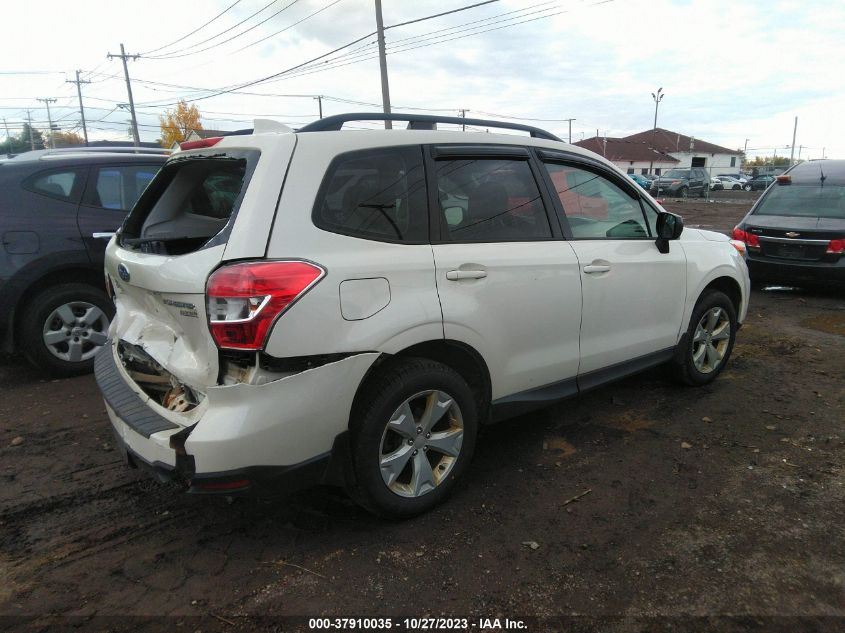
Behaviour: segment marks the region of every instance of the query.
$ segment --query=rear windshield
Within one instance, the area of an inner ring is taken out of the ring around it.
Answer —
[[[802,184],[792,184],[790,185],[780,185],[770,188],[768,195],[754,211],[754,215],[793,216],[845,219],[845,186],[838,185]]]
[[[147,252],[174,255],[187,253],[225,241],[259,155],[258,151],[246,151],[208,157],[190,157],[178,158],[167,163],[155,178],[128,217],[121,233],[121,243],[123,247]]]

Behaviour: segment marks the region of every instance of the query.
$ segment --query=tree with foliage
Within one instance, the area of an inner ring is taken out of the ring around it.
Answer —
[[[199,110],[194,104],[188,105],[186,101],[181,99],[174,110],[166,110],[165,115],[160,117],[161,137],[159,141],[163,147],[170,148],[175,143],[183,142],[192,131],[202,130],[201,117]]]
[[[51,136],[56,148],[66,147],[84,144],[84,138],[79,134],[72,131],[61,132],[60,130],[48,135],[48,138],[45,142],[45,146],[49,147],[51,143]]]
[[[28,123],[24,123],[21,132],[19,136],[14,136],[0,144],[0,152],[5,155],[9,153],[16,154],[25,152],[31,150],[30,139],[30,127]],[[44,149],[44,138],[39,130],[32,128],[32,135],[35,149]]]

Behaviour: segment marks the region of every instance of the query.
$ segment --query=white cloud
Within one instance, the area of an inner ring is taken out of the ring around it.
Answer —
[[[839,114],[845,101],[845,44],[838,27],[845,22],[845,4],[820,1],[771,3],[764,0],[729,4],[692,0],[615,1],[597,5],[595,0],[559,0],[541,5],[539,0],[505,1],[388,31],[388,47],[408,46],[414,37],[455,34],[457,24],[481,30],[504,25],[494,16],[519,10],[527,21],[555,5],[568,12],[549,18],[473,35],[388,56],[392,103],[404,107],[443,108],[443,114],[455,114],[459,108],[537,119],[576,118],[573,136],[630,133],[651,127],[654,104],[649,94],[661,85],[667,95],[660,107],[659,125],[731,147],[768,147],[790,143],[794,115],[800,116],[798,143],[845,157],[845,127]],[[91,76],[99,82],[84,86],[88,118],[95,136],[126,136],[126,112],[110,112],[117,101],[126,101],[121,64],[104,58],[124,41],[129,52],[147,51],[175,39],[221,11],[232,0],[208,0],[192,3],[150,0],[139,10],[128,10],[123,3],[79,0],[71,7],[55,0],[41,3],[36,31],[22,27],[32,22],[31,7],[22,2],[6,3],[4,37],[6,54],[0,62],[0,71],[37,70],[72,71],[78,67],[118,77]],[[276,73],[375,30],[372,0],[344,0],[292,29],[241,52],[233,52],[326,6],[330,0],[300,0],[269,22],[207,53],[168,60],[143,59],[129,63],[133,78],[212,89]],[[253,87],[251,92],[335,96],[378,104],[381,92],[374,45],[368,39],[357,46],[356,63]],[[226,94],[197,102],[209,127],[232,129],[249,126],[250,115],[274,113],[297,126],[318,115],[315,99]],[[0,111],[15,124],[29,106],[38,122],[47,116],[35,97],[56,96],[55,115],[64,125],[77,121],[75,87],[59,75],[0,76]],[[383,0],[387,25],[468,4],[462,0]],[[185,46],[226,29],[264,6],[269,0],[243,0],[237,7],[186,41]],[[195,92],[134,82],[133,87],[137,104],[166,103]],[[158,108],[138,107],[144,139],[156,138]],[[226,36],[232,36],[291,2],[280,1]],[[374,108],[324,101],[324,113]],[[567,130],[565,122],[537,122],[563,135]]]

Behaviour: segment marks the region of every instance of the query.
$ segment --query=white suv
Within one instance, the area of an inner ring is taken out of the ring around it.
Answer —
[[[740,247],[718,233],[683,228],[681,218],[666,212],[610,162],[539,129],[496,122],[410,115],[388,117],[410,122],[408,130],[341,131],[347,121],[386,119],[382,113],[329,117],[294,132],[259,120],[251,133],[183,144],[153,180],[107,249],[106,276],[117,310],[104,351],[97,356],[96,373],[118,439],[132,465],[148,468],[160,478],[187,482],[190,492],[230,494],[274,489],[289,490],[316,483],[342,483],[356,500],[379,515],[406,518],[442,502],[469,465],[480,425],[537,408],[657,364],[674,363],[679,377],[693,386],[709,383],[723,370],[747,310],[749,279]],[[435,130],[436,122],[522,130],[530,136]]]

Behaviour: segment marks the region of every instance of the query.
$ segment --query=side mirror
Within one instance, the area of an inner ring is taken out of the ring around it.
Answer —
[[[658,215],[656,228],[657,232],[656,246],[661,253],[669,253],[669,241],[678,239],[682,233],[683,229],[683,219],[678,215],[666,212],[662,212]]]

